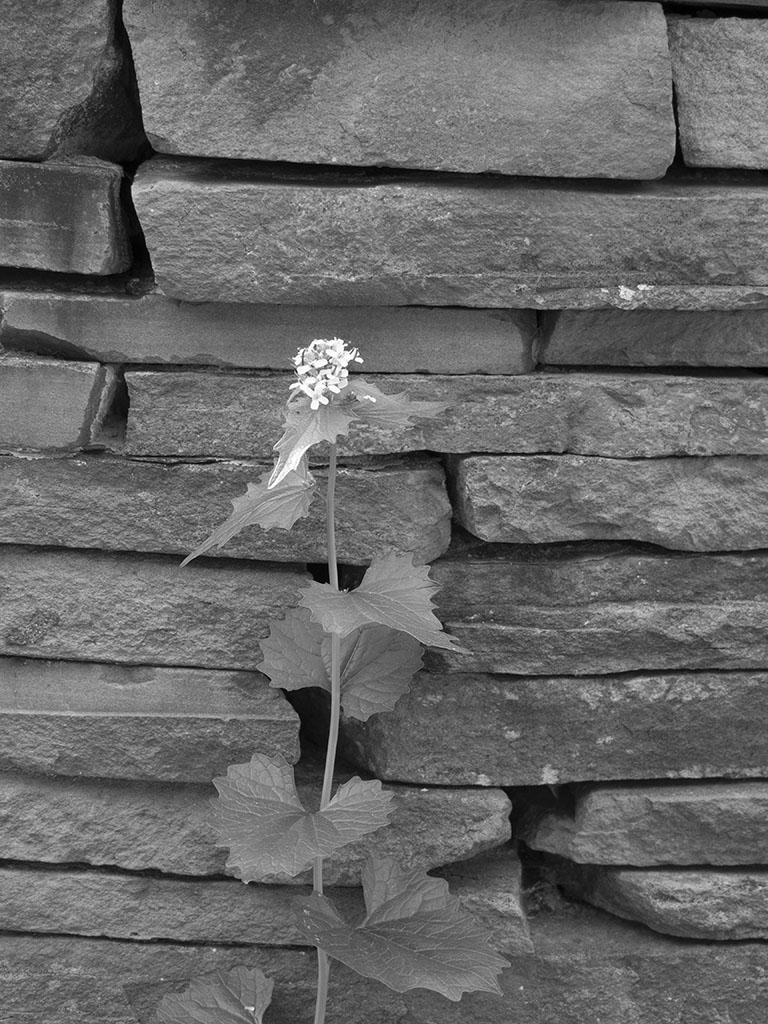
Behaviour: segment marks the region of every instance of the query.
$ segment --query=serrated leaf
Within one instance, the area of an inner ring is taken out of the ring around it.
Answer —
[[[392,710],[400,696],[407,692],[411,680],[422,664],[421,644],[408,634],[379,625],[369,625],[355,630],[341,641],[341,701],[344,714],[363,721],[376,713]],[[331,690],[331,638],[318,623],[313,622],[308,608],[297,608],[289,611],[284,620],[272,623],[270,636],[259,643],[266,660],[256,667],[270,678],[272,686],[290,690],[313,686]]]
[[[461,650],[451,637],[442,632],[441,624],[432,611],[432,597],[438,587],[428,576],[429,566],[413,566],[411,555],[391,555],[374,558],[359,587],[352,591],[338,591],[328,584],[313,582],[301,592],[299,604],[309,610],[314,621],[320,624],[326,632],[334,632],[344,638],[357,628],[374,623],[407,633],[424,645],[459,651]]]
[[[411,426],[413,418],[433,418],[444,412],[448,407],[447,403],[411,400],[405,392],[393,394],[382,393],[377,386],[357,376],[350,383],[350,388],[358,400],[354,408],[356,417],[378,426],[394,428]]]
[[[364,781],[356,777],[341,785],[333,798],[322,811],[306,811],[297,794],[292,767],[284,759],[255,754],[249,763],[230,766],[226,777],[213,779],[220,796],[214,805],[218,844],[231,848],[227,868],[245,882],[283,875],[294,877],[310,866],[315,857],[330,857],[334,852],[387,824],[393,793],[383,792],[379,780]]]
[[[502,994],[496,977],[508,963],[490,948],[488,934],[461,906],[458,899],[450,896],[446,882],[428,877],[421,869],[403,870],[390,858],[370,858],[363,873],[363,886],[368,914],[360,925],[352,927],[345,922],[329,899],[316,894],[295,900],[299,928],[309,941],[364,976],[377,979],[400,993],[417,987],[434,990],[452,1000],[459,1000],[464,992],[485,991]]]
[[[155,1018],[160,1024],[262,1024],[263,1015],[271,1001],[274,982],[256,968],[238,967],[229,972],[219,972],[193,981],[183,993],[165,995],[158,1007]]]
[[[287,407],[283,435],[274,447],[278,454],[278,458],[270,477],[268,485],[270,489],[276,486],[289,473],[297,468],[308,449],[314,445],[324,441],[335,442],[338,436],[347,433],[353,417],[346,412],[339,403],[331,402],[312,411],[309,401],[300,400],[289,403]]]
[[[272,470],[261,475],[258,483],[248,483],[246,494],[232,500],[233,512],[203,543],[184,559],[182,566],[214,547],[220,547],[247,527],[256,525],[267,531],[274,528],[290,530],[297,520],[307,515],[314,494],[315,482],[308,470],[300,461],[298,469],[288,472],[281,480],[279,485],[273,488],[267,486]]]

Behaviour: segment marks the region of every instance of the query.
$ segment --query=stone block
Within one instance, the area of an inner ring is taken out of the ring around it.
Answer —
[[[765,126],[764,112],[768,93],[768,26],[762,18],[683,18],[671,17],[669,21],[669,34],[682,154],[687,165],[702,167],[768,168],[768,130]]]
[[[515,374],[532,370],[532,344],[536,331],[536,316],[532,310],[485,310],[391,307],[367,308],[276,306],[215,303],[192,304],[175,301],[155,292],[137,296],[60,291],[45,292],[0,287],[0,343],[11,349],[62,352],[106,362],[237,366],[267,369],[286,369],[295,351],[316,337],[340,337],[348,339],[364,353],[366,372],[466,374],[475,373]]]
[[[382,779],[428,785],[541,786],[588,780],[762,776],[768,769],[762,722],[768,706],[768,675],[763,672],[707,672],[552,677],[497,675],[420,673],[393,712],[373,716],[365,723],[346,718],[342,721],[342,748],[347,759]]]
[[[758,779],[745,781],[722,780],[703,782],[671,783],[600,784],[582,788],[577,794],[573,816],[558,808],[532,808],[518,824],[517,833],[531,848],[548,852],[581,863],[643,866],[684,865],[751,865],[764,863],[768,855],[766,848],[766,818],[768,814],[768,782]]]
[[[537,353],[538,362],[545,364],[625,366],[684,366],[763,367],[768,365],[768,309],[651,310],[583,309],[544,313],[542,343]],[[733,385],[749,387],[752,381],[745,377]]]
[[[135,159],[145,144],[137,99],[132,88],[129,59],[116,37],[117,6],[113,0],[61,0],[33,10],[11,4],[4,11],[0,58],[4,74],[4,100],[0,114],[0,158],[18,160],[43,160],[55,153],[85,154],[116,161]]]
[[[617,916],[642,923],[659,932],[683,937],[710,940],[764,940],[768,934],[768,868],[753,868],[749,870],[699,869],[644,869],[620,867],[571,865],[563,868],[561,878],[568,892]]]
[[[705,458],[658,458],[639,460],[562,455],[459,457],[454,463],[458,521],[471,533],[486,541],[537,544],[579,540],[633,540],[678,550],[699,551],[749,550],[768,547],[768,461],[763,457],[718,456]]]
[[[77,362],[0,354],[0,449],[78,449],[94,440],[94,431],[110,395],[110,374],[97,363]]]
[[[135,59],[146,129],[155,149],[163,153],[323,164],[417,167],[437,170],[570,177],[660,178],[673,159],[675,142],[666,23],[659,5],[642,3],[603,5],[481,0],[469,7],[460,0],[382,0],[374,14],[363,0],[333,10],[307,9],[302,0],[269,0],[257,9],[243,5],[224,21],[217,21],[212,0],[164,0],[151,6],[130,0],[124,13]]]
[[[298,717],[282,695],[259,673],[117,665],[0,657],[0,769],[72,776],[207,783],[231,763],[249,759],[255,749],[293,761],[298,759]],[[81,820],[77,822],[75,842],[93,845],[97,828],[102,851],[121,829],[120,803],[107,807],[109,792],[125,795],[127,790],[93,782],[78,790],[76,784],[52,780],[37,783],[47,789],[50,801],[59,791],[63,802],[44,811],[40,797],[26,805],[24,814],[31,829],[21,836],[17,819],[6,838],[38,848],[28,850],[29,859],[42,860],[41,844],[55,842],[56,828],[73,828],[71,805],[80,796]],[[149,837],[142,835],[154,806],[145,799],[141,812],[140,787],[129,790],[130,813],[142,833],[132,857],[139,859]],[[189,789],[182,787],[173,813],[163,822],[167,827],[190,807]],[[20,804],[19,795],[35,785],[18,780],[7,814],[13,817]],[[85,805],[89,786],[101,794]],[[37,841],[34,834],[42,826],[48,838]],[[165,835],[171,848],[180,840]],[[110,854],[97,863],[111,864]],[[175,855],[168,848],[158,857]],[[34,806],[39,816],[30,822]],[[168,789],[161,790],[168,804]],[[194,832],[194,822],[185,827]]]
[[[768,190],[762,182],[677,176],[658,183],[606,184],[495,178],[432,182],[384,177],[370,179],[328,172],[313,176],[304,171],[280,178],[258,165],[154,157],[139,168],[132,191],[160,289],[173,298],[194,301],[337,305],[446,305],[490,307],[531,304],[531,296],[556,288],[627,289],[631,299],[636,286],[768,286]]]
[[[134,461],[101,455],[62,459],[0,458],[0,533],[6,543],[67,546],[78,548],[187,554],[232,514],[232,500],[245,494],[248,482],[256,482],[268,466],[238,463],[194,463]],[[418,562],[429,562],[446,551],[450,540],[451,512],[442,467],[434,460],[396,460],[338,469],[337,489],[337,555],[342,562],[367,565],[375,554],[413,552]],[[270,561],[317,562],[326,561],[325,493],[328,474],[321,470],[316,474],[317,489],[308,518],[299,520],[291,531],[251,527],[209,555]]]
[[[116,165],[85,157],[65,162],[39,164],[0,160],[0,263],[14,267],[79,274],[103,275],[120,273],[130,267],[131,255],[126,216],[120,204],[122,169]]]
[[[41,861],[50,864],[78,863],[134,871],[154,871],[190,875],[224,875],[228,850],[215,845],[216,836],[211,824],[211,801],[216,793],[212,785],[107,780],[103,778],[51,778],[6,773],[0,776],[0,857],[6,860]],[[501,790],[468,788],[389,786],[395,797],[389,826],[368,839],[338,851],[323,869],[326,885],[359,885],[361,867],[366,849],[394,857],[404,866],[431,869],[457,861],[462,861],[505,843],[510,833],[508,799]],[[322,769],[300,763],[295,770],[298,792],[305,806],[317,806],[322,785]],[[225,676],[232,692],[241,676],[241,706],[254,705],[264,692],[265,681],[254,677],[249,691],[244,673],[196,673],[200,676]],[[280,731],[287,732],[291,711],[286,707],[285,724],[278,718],[280,695],[266,691],[275,709],[272,734],[265,746],[277,752]],[[259,721],[251,711],[248,759],[266,738],[267,721]],[[334,785],[349,779],[355,772],[341,767]],[[177,722],[167,710],[168,746]],[[214,694],[225,688],[220,683],[217,691],[210,687],[210,716],[215,712]],[[284,742],[284,755],[295,758],[295,747]],[[103,739],[122,750],[118,734],[108,738]],[[99,769],[93,757],[85,765],[86,770]],[[160,679],[175,670],[154,670]],[[244,721],[242,711],[229,725]],[[203,756],[197,761],[204,770]]]
[[[0,548],[0,654],[20,657],[253,670],[262,659],[257,639],[268,634],[270,620],[284,617],[285,609],[296,604],[298,590],[308,579],[305,573],[290,566],[271,563],[220,563],[214,560],[197,561],[181,571],[176,558],[7,546]]]
[[[437,419],[417,420],[410,428],[387,429],[356,423],[348,435],[339,438],[339,450],[346,455],[382,454],[408,451],[541,453],[552,452],[629,458],[670,455],[768,454],[768,387],[763,376],[744,378],[619,373],[537,373],[513,378],[497,375],[388,375],[378,383],[388,393],[404,392],[415,399],[443,401],[447,408]],[[248,457],[269,460],[280,429],[280,414],[292,376],[134,371],[125,374],[131,398],[126,447],[130,455]]]

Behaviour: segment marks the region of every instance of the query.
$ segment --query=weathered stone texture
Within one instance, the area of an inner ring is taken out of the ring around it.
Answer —
[[[247,482],[256,482],[268,466],[233,463],[194,464],[136,461],[97,455],[65,459],[36,459],[0,458],[0,533],[6,543],[49,545],[53,541],[67,547],[187,554],[232,514],[232,500],[245,494]],[[436,461],[397,461],[367,467],[338,469],[337,510],[337,554],[341,561],[366,565],[374,555],[389,551],[414,553],[419,561],[428,562],[446,551],[450,538],[451,505],[446,494],[443,469]],[[320,562],[326,560],[325,488],[327,473],[316,473],[318,483],[309,518],[300,520],[291,531],[250,527],[219,549],[213,549],[209,555],[267,560]]]
[[[682,937],[715,940],[765,939],[768,935],[768,869],[756,868],[746,871],[678,869],[640,869],[600,866],[571,866],[563,869],[563,882],[570,893],[618,916],[640,922],[657,931]]]
[[[561,455],[560,456],[473,456],[456,459],[457,520],[473,534],[486,541],[536,544],[578,540],[634,540],[674,549],[694,551],[748,550],[768,547],[768,459],[751,457],[665,458],[638,460]]]
[[[696,19],[669,18],[669,37],[678,114],[680,142],[685,162],[690,166],[713,167],[768,168],[768,130],[765,125],[765,107],[768,94],[768,25],[761,19],[721,18]]]
[[[562,452],[630,458],[667,455],[768,454],[768,386],[761,376],[743,378],[615,373],[541,373],[511,377],[496,375],[387,375],[378,384],[387,393],[404,392],[414,399],[443,401],[447,409],[433,420],[416,420],[411,428],[381,429],[358,422],[338,442],[341,453],[355,455],[406,451],[539,453]],[[140,371],[125,374],[131,397],[126,449],[132,455],[200,456],[270,458],[281,424],[279,411],[288,393],[289,376]]]
[[[0,449],[70,449],[80,447],[92,441],[92,432],[104,400],[108,393],[107,374],[99,364],[23,357],[0,354]]]
[[[286,608],[296,604],[297,590],[308,580],[304,573],[285,565],[262,563],[256,566],[245,563],[196,562],[180,571],[177,559],[159,556],[122,555],[8,546],[0,549],[0,653],[19,657],[52,658],[181,666],[253,669],[262,659],[257,639],[267,635],[271,620],[283,617]]]
[[[517,833],[531,848],[546,851],[580,863],[644,866],[675,865],[739,865],[764,863],[768,855],[766,847],[766,819],[768,815],[768,782],[756,780],[695,782],[669,784],[599,785],[588,787],[577,793],[574,816],[557,809],[530,809],[518,825]]]
[[[210,804],[216,790],[210,785],[123,782],[100,779],[65,779],[0,774],[0,855],[2,859],[111,866],[134,871],[152,870],[187,875],[224,874],[228,850],[216,846]],[[395,786],[390,825],[376,836],[343,849],[325,863],[324,876],[327,885],[359,885],[364,852],[373,845],[378,854],[394,856],[404,866],[418,866],[430,870],[450,862],[465,860],[504,843],[510,835],[508,798],[500,790]],[[317,806],[323,773],[296,766],[297,791],[306,806]],[[264,741],[257,733],[258,722],[250,719],[251,741],[254,751]],[[274,751],[280,722],[275,718],[270,746]],[[336,783],[346,781],[354,772],[348,769],[337,774]],[[279,699],[272,690],[269,694],[277,709]],[[285,754],[296,754],[286,743]],[[220,769],[210,765],[211,777]],[[170,714],[169,743],[173,724]],[[512,857],[506,850],[505,864]],[[88,767],[99,769],[94,760]]]
[[[374,716],[366,723],[344,718],[342,725],[342,746],[348,759],[383,779],[425,784],[511,786],[556,784],[584,780],[737,776],[760,776],[768,770],[763,723],[768,704],[766,673],[717,672],[589,676],[584,678],[421,673],[393,712]]]
[[[532,310],[477,310],[392,307],[318,308],[213,303],[191,304],[171,300],[156,292],[140,296],[103,295],[73,292],[48,292],[7,289],[0,291],[0,343],[14,349],[69,351],[76,355],[105,362],[203,364],[285,370],[295,352],[313,338],[339,336],[349,340],[363,352],[365,372],[466,374],[473,373],[516,374],[532,370],[532,343],[536,330],[536,317]]]
[[[144,144],[140,118],[130,84],[128,59],[115,40],[116,4],[113,0],[61,0],[33,8],[7,4],[3,11],[3,32],[0,38],[0,63],[3,68],[3,104],[0,110],[0,158],[20,160],[46,159],[53,153],[86,154],[116,161],[135,159]]]
[[[194,301],[287,303],[333,305],[419,305],[510,306],[512,294],[525,287],[534,292],[554,287],[633,285],[768,285],[768,190],[761,184],[683,178],[624,186],[490,179],[435,184],[394,180],[373,184],[343,177],[272,179],[257,167],[157,157],[141,166],[132,190],[160,288],[169,296]]]
[[[763,367],[768,365],[768,309],[647,310],[570,310],[544,314],[542,343],[537,353],[537,360],[543,364],[633,366],[700,366]],[[751,378],[745,377],[737,383],[747,388],[751,387]]]
[[[309,8],[300,0],[277,0],[236,9],[227,20],[216,19],[212,0],[164,0],[151,6],[132,0],[124,8],[137,69],[145,123],[154,148],[165,153],[309,163],[433,168],[441,170],[571,177],[659,178],[674,156],[675,132],[671,101],[671,73],[664,16],[657,4],[563,4],[482,0],[470,6],[458,0],[382,0],[373,18],[366,0],[356,0],[330,12]]]
[[[230,763],[249,760],[255,749],[295,761],[298,757],[298,717],[282,695],[257,673],[115,665],[0,657],[0,769],[65,775],[209,783],[215,773],[224,773]],[[101,820],[103,842],[119,824],[115,818],[109,827]],[[46,829],[52,828],[51,812],[39,814]]]

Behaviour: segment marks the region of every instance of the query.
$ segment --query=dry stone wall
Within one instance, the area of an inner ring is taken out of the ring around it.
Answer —
[[[279,978],[272,1022],[310,1020],[315,966],[292,921],[291,900],[310,880],[243,885],[229,876],[205,816],[214,777],[259,750],[294,762],[301,793],[316,792],[327,708],[315,692],[283,695],[259,672],[259,641],[326,557],[322,516],[313,513],[290,534],[254,528],[181,571],[178,564],[230,510],[229,502],[270,465],[293,353],[316,337],[341,336],[359,348],[381,388],[447,404],[445,416],[399,433],[371,425],[340,446],[338,549],[345,585],[353,586],[376,552],[414,552],[441,585],[437,613],[466,652],[433,651],[394,713],[343,722],[339,783],[355,772],[377,776],[394,795],[393,827],[377,839],[397,858],[445,876],[510,961],[501,998],[469,994],[455,1005],[422,990],[397,996],[335,966],[330,979],[334,1019],[344,1022],[603,1024],[762,1024],[768,1015],[768,748],[764,727],[768,705],[768,142],[766,138],[768,3],[623,0],[381,0],[278,0],[227,6],[210,0],[90,0],[9,11],[1,41],[7,101],[0,112],[0,943],[0,994],[10,1022],[148,1024],[161,997],[200,973],[252,962]],[[365,842],[345,850],[327,876],[340,906],[356,914]]]

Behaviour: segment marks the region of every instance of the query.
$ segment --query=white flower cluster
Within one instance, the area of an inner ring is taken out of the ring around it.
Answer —
[[[343,340],[339,338],[327,339],[316,339],[308,346],[299,350],[293,361],[298,380],[290,385],[290,389],[311,399],[311,409],[316,410],[321,405],[327,405],[330,400],[327,393],[337,394],[348,385],[348,363],[353,362],[363,363],[357,348],[348,348]]]

